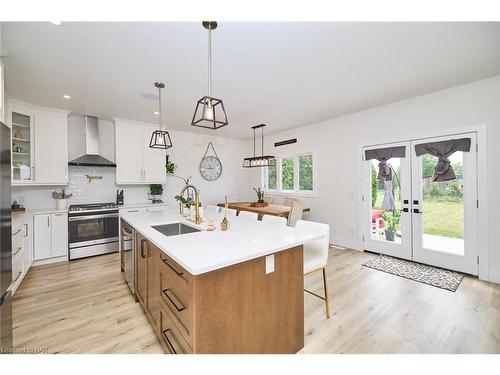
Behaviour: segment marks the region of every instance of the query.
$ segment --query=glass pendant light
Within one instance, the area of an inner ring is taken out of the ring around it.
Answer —
[[[217,28],[217,22],[213,21],[204,21],[202,24],[204,28],[208,30],[208,95],[203,97],[197,102],[191,125],[215,130],[224,126],[228,125],[227,115],[222,100],[212,97],[212,69],[211,46],[211,31]]]
[[[267,125],[261,124],[251,127],[253,129],[254,149],[254,156],[252,157],[244,158],[243,165],[244,168],[262,167],[273,166],[275,165],[275,157],[270,155],[264,155],[264,133],[263,128]],[[261,138],[261,156],[256,156],[256,129],[260,128],[262,129]]]
[[[162,110],[161,106],[162,102],[161,91],[165,86],[164,83],[156,82],[154,87],[158,88],[159,96],[159,108],[158,112],[159,118],[159,130],[155,130],[152,134],[149,146],[150,148],[163,149],[167,149],[172,147],[171,139],[168,131],[162,129]]]

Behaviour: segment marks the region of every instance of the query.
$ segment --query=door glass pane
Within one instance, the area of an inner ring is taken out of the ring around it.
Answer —
[[[288,159],[282,159],[281,169],[282,171],[282,190],[294,190],[294,160],[290,158]]]
[[[401,206],[401,182],[400,174],[401,158],[391,158],[387,163],[391,169],[392,173],[392,181],[387,181],[383,182],[378,179],[379,168],[377,160],[371,160],[371,200],[372,204],[371,217],[371,238],[375,240],[386,241],[394,243],[401,244],[402,235],[400,222],[401,216],[400,212]]]
[[[464,175],[463,152],[456,152],[449,157],[456,176],[456,180],[437,182],[430,181],[439,158],[426,154],[421,157],[422,178],[423,200],[422,204],[423,216],[423,248],[461,255],[464,255],[464,202],[463,198],[464,186]]]
[[[31,160],[30,149],[31,151],[30,142],[31,120],[30,116],[15,112],[12,112],[12,157],[13,179],[16,180],[31,180]]]

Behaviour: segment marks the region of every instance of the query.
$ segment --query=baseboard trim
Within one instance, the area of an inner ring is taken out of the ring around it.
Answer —
[[[49,264],[61,262],[66,262],[68,261],[68,257],[66,256],[60,256],[62,257],[48,258],[49,259],[36,260],[33,262],[32,267],[34,267]]]

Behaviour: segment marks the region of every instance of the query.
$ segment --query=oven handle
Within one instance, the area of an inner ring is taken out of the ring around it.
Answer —
[[[69,217],[69,221],[80,221],[96,219],[104,218],[117,217],[118,217],[118,214],[117,213],[113,213],[111,214],[107,214],[93,215],[81,216]]]

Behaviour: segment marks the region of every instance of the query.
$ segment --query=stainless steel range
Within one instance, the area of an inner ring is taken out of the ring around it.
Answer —
[[[116,252],[119,250],[118,217],[118,206],[114,203],[97,203],[94,204],[71,205],[69,208],[68,233],[69,243],[69,259],[71,260],[108,253]]]

